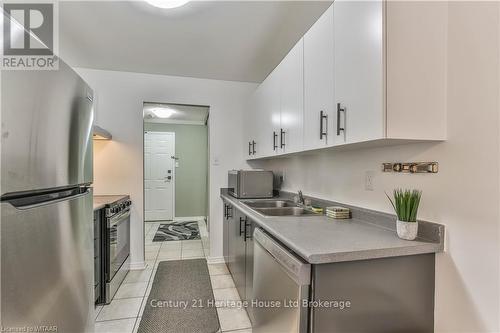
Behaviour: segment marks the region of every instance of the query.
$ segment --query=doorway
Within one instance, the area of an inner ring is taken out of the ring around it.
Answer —
[[[146,261],[150,260],[152,256],[159,254],[168,257],[204,256],[208,254],[209,243],[207,222],[208,210],[208,192],[209,155],[208,124],[209,110],[207,106],[184,105],[165,103],[155,103],[145,102],[143,106],[144,132],[144,201]],[[179,248],[173,246],[176,241],[185,242],[184,255],[178,252]],[[157,249],[164,247],[165,251],[156,253]]]

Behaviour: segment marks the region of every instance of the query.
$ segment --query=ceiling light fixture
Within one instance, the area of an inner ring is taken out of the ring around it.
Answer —
[[[190,1],[191,0],[145,0],[147,3],[158,8],[166,9],[170,9],[180,7],[184,5]]]
[[[172,116],[175,112],[174,110],[167,108],[153,108],[151,111],[156,117],[161,118],[168,118]]]

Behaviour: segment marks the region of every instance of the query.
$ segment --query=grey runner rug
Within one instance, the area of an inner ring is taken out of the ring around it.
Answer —
[[[159,332],[186,333],[211,333],[219,331],[219,321],[215,306],[209,306],[209,302],[214,303],[214,299],[206,259],[193,259],[191,260],[165,261],[160,262],[154,278],[151,291],[138,329],[138,333],[155,333]],[[193,306],[193,299],[199,305],[204,307]]]

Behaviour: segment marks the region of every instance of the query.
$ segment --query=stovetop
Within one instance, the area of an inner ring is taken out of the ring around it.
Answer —
[[[104,208],[108,208],[120,202],[125,200],[129,200],[129,195],[94,195],[93,200],[93,209],[96,210]]]

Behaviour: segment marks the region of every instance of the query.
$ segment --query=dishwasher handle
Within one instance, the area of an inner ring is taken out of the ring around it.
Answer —
[[[290,277],[299,285],[309,285],[311,280],[311,265],[305,262],[301,259],[297,257],[284,247],[272,238],[260,228],[255,228],[253,236],[254,240],[268,252],[287,272]]]

